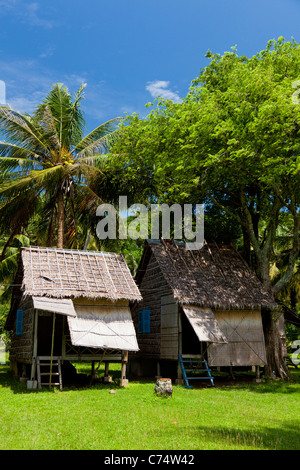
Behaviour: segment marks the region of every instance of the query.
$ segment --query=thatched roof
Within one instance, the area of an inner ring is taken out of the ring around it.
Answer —
[[[161,241],[154,241],[148,240],[145,244],[145,248],[136,277],[137,284],[140,285],[151,255],[155,257],[164,277],[173,291],[175,299],[182,304],[198,305],[204,307],[229,309],[236,308],[254,308],[262,306],[277,307],[275,301],[263,286],[255,274],[246,264],[238,253],[230,247],[221,247],[205,244],[202,249],[193,251],[186,249],[184,244]]]
[[[61,249],[34,247],[22,248],[21,254],[23,269],[23,278],[22,289],[25,295],[42,296],[57,298],[72,298],[85,297],[90,299],[105,298],[112,300],[124,299],[129,300],[140,300],[141,296],[123,256],[115,253],[97,252]]]

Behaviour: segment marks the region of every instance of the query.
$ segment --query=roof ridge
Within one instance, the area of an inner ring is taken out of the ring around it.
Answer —
[[[108,252],[92,250],[87,250],[71,249],[67,248],[47,247],[42,247],[30,245],[31,246],[25,247],[21,247],[21,250],[26,251],[41,251],[54,252],[69,253],[71,252],[75,254],[75,253],[82,254],[94,254],[103,256],[102,255],[102,254],[106,256],[108,255],[115,256],[124,260],[124,258],[122,254],[113,252]]]

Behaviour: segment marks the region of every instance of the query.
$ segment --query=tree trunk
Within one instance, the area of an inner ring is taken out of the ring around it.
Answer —
[[[57,248],[63,248],[64,246],[64,208],[63,191],[61,187],[59,187],[57,195]]]
[[[270,378],[274,378],[278,377],[282,379],[289,379],[289,371],[286,362],[285,357],[285,353],[281,336],[280,337],[279,324],[280,320],[273,317],[273,312],[266,308],[262,310],[262,318],[265,341],[267,364],[264,369],[266,377]]]
[[[252,268],[251,251],[251,247],[250,238],[248,233],[244,226],[242,226],[243,238],[243,251],[242,256],[245,260],[248,265],[248,266]]]

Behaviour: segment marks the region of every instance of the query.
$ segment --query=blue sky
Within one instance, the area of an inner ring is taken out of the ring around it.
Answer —
[[[87,83],[83,105],[86,117],[88,131],[111,118],[135,112],[143,116],[150,110],[145,110],[145,104],[153,101],[158,94],[178,101],[187,94],[191,82],[208,63],[205,55],[208,49],[221,54],[236,45],[238,54],[251,56],[265,48],[268,40],[283,36],[288,40],[293,37],[300,42],[299,26],[300,22],[300,0],[106,0],[55,0],[49,1],[0,0],[0,79],[6,83],[6,100],[14,109],[30,113],[50,90],[52,85],[57,82],[63,83],[73,92],[78,89],[82,81]]]

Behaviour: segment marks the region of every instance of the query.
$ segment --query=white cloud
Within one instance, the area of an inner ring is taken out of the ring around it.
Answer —
[[[50,45],[51,46],[46,47],[39,55],[39,58],[43,59],[48,58],[54,55],[55,51],[55,47]]]
[[[12,61],[10,62],[0,61],[1,80],[5,81],[6,87],[6,101],[8,105],[20,112],[32,113],[34,109],[41,101],[50,90],[54,82],[54,73],[46,68],[42,68],[36,60],[21,60],[19,61]]]
[[[17,96],[11,99],[9,103],[9,106],[20,113],[32,113],[39,102],[36,98],[36,97],[37,96],[33,95],[31,97],[23,96]]]
[[[26,23],[28,23],[33,26],[44,27],[42,28],[50,29],[55,25],[54,21],[42,18],[39,15],[39,4],[36,2],[32,3],[26,4],[24,6],[24,13],[25,17],[24,19]]]
[[[0,60],[0,80],[4,81],[6,85],[6,103],[14,109],[22,113],[27,113],[31,114],[38,105],[50,91],[54,83],[62,83],[67,86],[72,95],[78,90],[82,82],[87,83],[87,86],[84,92],[85,98],[82,102],[82,108],[85,113],[88,132],[103,122],[118,116],[124,117],[125,113],[131,114],[135,112],[140,115],[145,113],[145,92],[134,91],[128,94],[125,90],[112,87],[110,83],[103,80],[96,81],[85,71],[79,71],[75,73],[66,73],[61,70],[59,71],[48,67],[47,61],[36,58],[31,60],[8,61]]]
[[[16,0],[0,0],[0,13],[3,14],[7,11],[11,10],[15,6],[16,2]]]
[[[24,23],[30,26],[41,27],[46,29],[50,29],[57,25],[57,21],[48,19],[40,15],[40,11],[41,11],[39,2],[29,2],[22,0],[0,0],[0,16],[9,15],[13,16],[15,19],[21,23]],[[45,7],[46,6],[42,5],[43,14],[45,14]]]
[[[0,105],[5,105],[6,103],[6,85],[4,81],[0,80]]]
[[[148,83],[146,87],[146,90],[150,93],[153,98],[162,97],[162,98],[171,100],[175,102],[179,103],[181,100],[178,94],[169,89],[170,81],[156,80],[155,81],[149,82]]]

